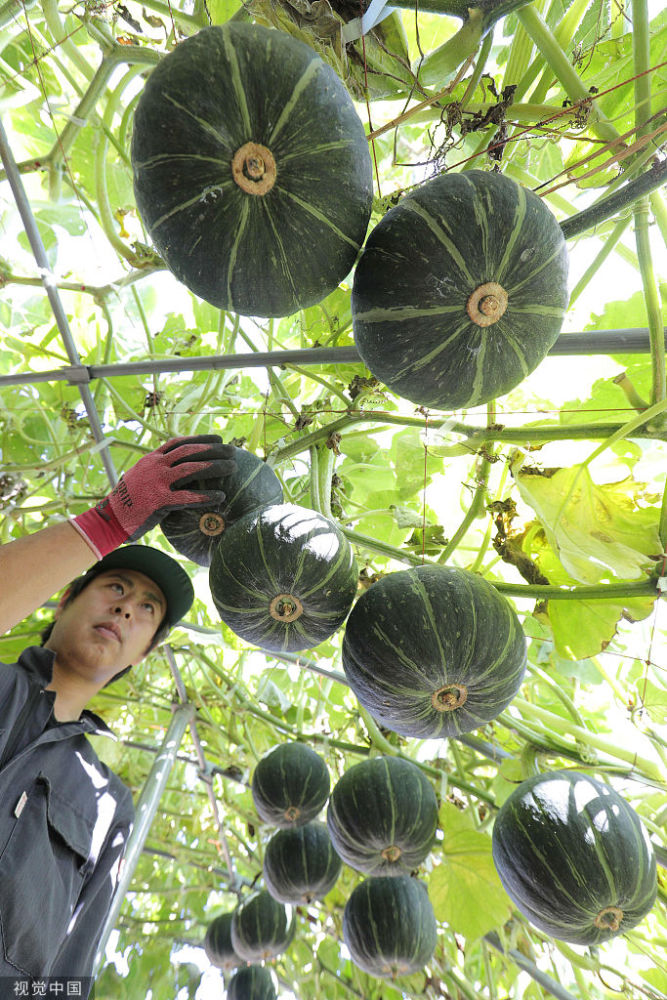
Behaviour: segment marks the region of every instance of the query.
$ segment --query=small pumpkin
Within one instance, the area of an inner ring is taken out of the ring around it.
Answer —
[[[131,153],[137,209],[155,245],[173,274],[198,296],[223,309],[251,316],[284,316],[323,300],[351,270],[366,234],[372,200],[371,161],[364,129],[351,99],[335,72],[307,45],[284,32],[249,23],[228,23],[203,28],[164,56],[148,78],[135,111]]]
[[[241,960],[233,948],[231,937],[231,926],[233,913],[229,912],[218,916],[211,921],[207,928],[204,940],[204,950],[210,962],[216,967],[227,970],[233,969],[240,964]]]
[[[330,779],[326,765],[320,756],[306,744],[295,742],[289,742],[276,746],[256,764],[251,783],[251,791],[256,810],[261,820],[267,824],[281,828],[301,826],[313,820],[321,811],[329,797]]]
[[[371,232],[355,272],[352,305],[355,344],[370,372],[400,396],[420,405],[448,410],[478,406],[510,391],[541,363],[558,336],[568,302],[566,245],[560,226],[544,202],[536,195],[501,174],[472,170],[459,173],[448,172],[424,183],[394,206]]]
[[[558,939],[582,945],[596,945],[635,926],[654,907],[657,891],[656,860],[649,836],[637,813],[615,789],[581,772],[565,769],[536,775],[522,782],[502,805],[495,819],[492,837],[493,861],[504,887],[518,908],[539,929]]]
[[[273,834],[266,846],[263,864],[264,881],[267,889],[274,898],[281,902],[297,905],[310,903],[323,898],[334,886],[342,869],[342,862],[332,843],[326,826],[319,822],[311,822],[294,829],[280,829]]]
[[[277,991],[274,976],[270,969],[264,966],[253,964],[239,970],[232,977],[229,982],[226,995],[227,1000],[277,1000]]]
[[[278,955],[288,947],[294,935],[295,929],[294,915],[291,907],[286,907],[273,898],[266,890],[259,890],[247,899],[234,911],[231,926],[231,936],[234,949],[239,956],[249,962],[258,962]]]
[[[293,651],[312,647],[330,637],[344,622],[356,594],[358,573],[351,547],[344,534],[333,521],[314,511],[294,504],[274,504],[246,514],[224,532],[213,554],[209,575],[212,598],[223,622],[242,639],[264,649],[275,651]]]
[[[187,508],[169,513],[160,523],[160,528],[171,545],[179,552],[199,565],[210,566],[213,551],[219,542],[223,531],[245,514],[265,505],[281,502],[283,498],[282,486],[273,469],[260,458],[248,450],[237,447],[234,453],[236,469],[233,475],[215,480],[204,480],[192,488],[222,490],[225,494],[224,504],[219,505],[213,504],[208,508]]]
[[[425,886],[416,879],[406,876],[387,877],[368,877],[356,886],[345,905],[343,916],[343,937],[354,963],[369,975],[393,979],[419,971],[432,957],[436,943],[436,922],[432,906]]]
[[[391,876],[409,874],[425,860],[432,846],[438,819],[438,806],[434,790],[418,766],[408,760],[391,756],[380,756],[362,761],[346,770],[332,789],[327,814],[328,829],[335,849],[346,863],[359,871],[376,876]]]
[[[360,703],[384,726],[402,735],[420,738],[454,737],[478,727],[496,717],[517,694],[526,668],[526,641],[514,608],[488,581],[466,570],[438,565],[425,565],[388,574],[372,585],[358,599],[346,623],[341,657],[345,674]]]

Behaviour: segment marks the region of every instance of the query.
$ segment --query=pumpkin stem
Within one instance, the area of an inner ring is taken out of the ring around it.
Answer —
[[[396,845],[392,845],[385,848],[381,853],[383,858],[389,862],[393,862],[397,861],[400,857],[402,853],[401,848]]]
[[[292,822],[296,821],[300,814],[300,809],[295,806],[289,806],[284,812],[284,816],[287,821]]]
[[[205,513],[200,517],[199,526],[200,531],[205,535],[210,536],[215,536],[219,534],[224,530],[225,526],[224,518],[220,514],[210,511]]]
[[[508,304],[508,295],[502,286],[494,282],[488,282],[477,287],[469,297],[466,306],[466,310],[472,322],[483,328],[494,324],[504,315]]]
[[[438,712],[446,712],[453,711],[463,705],[467,699],[467,689],[464,685],[454,684],[449,684],[434,692],[431,699],[432,705]]]
[[[619,931],[624,914],[621,908],[614,906],[608,906],[599,911],[594,921],[594,925],[600,929],[605,930],[609,930],[615,933]]]
[[[240,188],[248,194],[257,195],[265,195],[270,191],[276,181],[277,171],[275,160],[270,150],[259,143],[247,142],[237,150],[232,161],[232,173],[235,181]]]
[[[286,623],[291,622],[299,618],[303,612],[303,606],[300,600],[296,597],[290,594],[280,594],[272,599],[269,606],[270,614],[275,620]]]

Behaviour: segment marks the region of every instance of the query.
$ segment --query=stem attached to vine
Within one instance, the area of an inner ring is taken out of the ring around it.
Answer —
[[[452,445],[457,454],[471,453],[490,442],[497,441],[519,444],[534,444],[566,440],[592,440],[607,439],[627,426],[619,424],[574,424],[562,426],[551,425],[543,427],[534,426],[527,428],[508,428],[496,425],[492,428],[476,427],[444,417],[440,418],[429,418],[429,428],[437,429],[446,425],[451,435],[462,435],[467,440],[457,445]],[[424,417],[413,417],[379,411],[361,411],[350,411],[344,416],[302,436],[272,453],[271,458],[272,464],[277,466],[305,452],[313,445],[326,441],[332,433],[348,430],[358,424],[397,425],[424,428]],[[655,430],[645,430],[639,425],[630,432],[634,436],[656,438]]]
[[[80,128],[85,125],[116,67],[125,63],[142,63],[148,65],[156,65],[162,56],[160,52],[136,45],[125,46],[118,44],[104,57],[79,104],[69,119],[54,145],[46,157],[24,161],[18,165],[19,172],[24,173],[46,168],[53,173],[59,171],[61,164],[79,133]],[[4,179],[4,170],[0,174],[0,180]]]
[[[606,142],[616,142],[620,138],[617,130],[595,104],[589,92],[575,70],[555,37],[533,6],[529,5],[517,10],[516,17],[530,36],[564,89],[569,99],[574,102],[585,101],[590,110],[589,119],[591,127],[596,134]]]
[[[664,786],[664,776],[661,768],[655,762],[640,756],[635,752],[618,746],[610,739],[592,732],[575,724],[564,718],[525,700],[518,695],[514,700],[513,706],[520,711],[522,717],[528,720],[532,718],[544,725],[548,733],[571,737],[580,744],[591,746],[609,756],[630,764],[639,773]]]
[[[492,463],[495,461],[495,454],[483,449],[480,454],[475,472],[475,491],[467,512],[462,522],[437,559],[439,563],[445,563],[465,536],[472,522],[483,514],[488,492],[488,485]],[[494,401],[487,405],[487,426],[491,427],[495,425],[496,410]]]

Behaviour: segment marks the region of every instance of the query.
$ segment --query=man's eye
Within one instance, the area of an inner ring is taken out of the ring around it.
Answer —
[[[149,602],[145,602],[143,606],[148,610],[152,616],[155,612],[155,607]]]
[[[112,588],[116,588],[120,591],[121,595],[124,591],[122,584],[118,583],[119,582],[114,582],[110,584]]]

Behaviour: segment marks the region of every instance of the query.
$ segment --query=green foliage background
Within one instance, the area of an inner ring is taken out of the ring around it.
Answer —
[[[561,221],[638,176],[660,157],[666,131],[665,12],[652,18],[644,0],[540,0],[511,12],[483,37],[470,20],[406,9],[394,14],[361,44],[341,45],[342,17],[328,5],[273,0],[118,3],[9,0],[0,6],[0,113],[45,245],[82,365],[182,359],[182,372],[119,375],[110,370],[89,385],[118,472],[173,435],[214,431],[267,459],[281,479],[287,500],[327,512],[344,528],[358,555],[361,588],[383,573],[427,560],[466,567],[490,579],[515,603],[529,641],[529,669],[520,695],[498,719],[464,741],[420,742],[381,732],[346,687],[340,665],[341,633],[301,657],[264,656],[221,627],[209,597],[206,572],[185,561],[198,593],[192,614],[163,647],[95,703],[120,738],[97,748],[138,796],[171,718],[179,677],[197,713],[196,732],[208,765],[203,774],[191,733],[186,735],[119,919],[114,951],[98,977],[97,999],[204,997],[202,981],[216,978],[199,949],[208,923],[261,879],[262,852],[271,831],[258,822],[247,785],[258,757],[284,739],[305,740],[325,758],[333,779],[367,754],[400,753],[420,763],[441,800],[438,843],[422,869],[439,922],[437,954],[424,972],[392,985],[361,974],[340,949],[342,908],[358,877],[349,867],[321,905],[300,909],[295,943],[273,963],[286,997],[381,1000],[411,997],[537,1000],[560,988],[576,999],[667,995],[667,883],[661,866],[658,903],[636,930],[598,949],[571,948],[537,933],[511,905],[490,862],[490,832],[497,807],[534,768],[581,767],[614,782],[644,818],[663,865],[667,856],[665,614],[657,598],[667,539],[665,464],[664,250],[667,213],[659,190],[570,241],[572,301],[563,332],[649,328],[651,354],[548,358],[520,387],[488,407],[464,413],[421,412],[375,384],[360,363],[251,365],[253,352],[352,346],[349,279],[320,305],[280,321],[256,322],[225,313],[195,299],[163,269],[135,212],[128,150],[134,110],[145,74],[177,41],[205,24],[251,16],[312,43],[345,79],[373,138],[376,175],[375,225],[397,193],[442,169],[497,168],[543,195]],[[83,510],[107,492],[108,480],[76,383],[38,375],[71,366],[7,184],[0,186],[0,503],[2,544]],[[11,662],[51,613],[45,607],[0,640],[0,659]],[[188,358],[242,354],[237,366],[189,371]],[[158,528],[148,540],[170,551]]]

